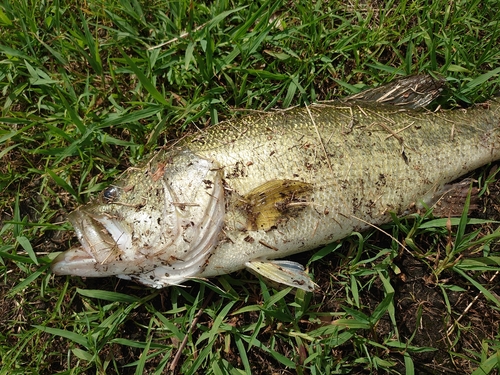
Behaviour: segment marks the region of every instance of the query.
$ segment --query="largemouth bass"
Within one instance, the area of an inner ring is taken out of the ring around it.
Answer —
[[[99,277],[115,275],[157,288],[180,284],[191,278],[207,278],[247,268],[275,281],[310,291],[315,286],[300,264],[280,259],[336,241],[368,227],[391,222],[391,213],[403,215],[420,202],[429,202],[442,191],[444,185],[483,165],[500,158],[500,104],[496,101],[469,109],[432,112],[407,108],[424,106],[440,90],[420,84],[430,80],[410,78],[396,90],[394,85],[374,91],[375,95],[359,95],[348,101],[314,105],[280,112],[254,115],[233,121],[227,121],[192,134],[174,145],[163,149],[141,167],[128,169],[92,203],[80,207],[69,215],[81,245],[58,255],[52,265],[53,272],[60,275]]]

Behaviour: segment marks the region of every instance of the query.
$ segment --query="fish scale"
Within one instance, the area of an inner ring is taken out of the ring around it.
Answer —
[[[314,289],[314,284],[299,264],[279,259],[341,239],[356,231],[391,221],[391,213],[403,215],[422,202],[431,204],[442,191],[444,185],[473,170],[500,157],[500,107],[497,101],[470,109],[431,112],[377,102],[377,98],[388,98],[379,87],[375,98],[351,100],[250,116],[224,122],[195,133],[173,146],[163,150],[143,166],[129,170],[111,187],[116,191],[106,190],[93,202],[76,210],[70,217],[82,244],[56,257],[52,268],[55,273],[85,276],[116,276],[135,280],[157,288],[181,283],[192,278],[212,277],[245,268],[278,282],[308,290]],[[125,252],[123,257],[104,257],[96,252]],[[90,223],[95,227],[91,230],[85,228]],[[136,240],[124,244],[129,237]]]

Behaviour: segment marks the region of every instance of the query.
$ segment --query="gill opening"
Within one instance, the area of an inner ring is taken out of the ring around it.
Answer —
[[[174,284],[179,283],[188,278],[198,273],[206,266],[213,248],[217,245],[219,233],[223,226],[225,213],[224,191],[221,177],[217,175],[212,193],[208,193],[211,197],[201,220],[195,227],[197,235],[193,240],[187,253],[185,258],[179,259],[164,267],[164,271],[168,274],[168,284]]]

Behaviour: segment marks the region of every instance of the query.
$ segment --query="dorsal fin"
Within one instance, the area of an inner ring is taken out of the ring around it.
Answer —
[[[436,79],[429,75],[415,75],[401,78],[393,81],[387,84],[370,89],[365,90],[357,94],[348,97],[343,100],[362,103],[375,104],[381,104],[395,106],[398,108],[411,109],[420,109],[427,106],[439,96],[445,87],[445,83],[444,79]]]

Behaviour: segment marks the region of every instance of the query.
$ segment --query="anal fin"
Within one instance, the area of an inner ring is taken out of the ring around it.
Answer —
[[[469,213],[478,208],[479,190],[477,187],[472,187],[473,180],[467,178],[460,181],[449,184],[443,186],[431,196],[423,200],[427,206],[432,206],[432,213],[434,217],[459,217],[462,213],[468,196],[470,195]]]
[[[284,260],[264,261],[253,260],[245,263],[246,267],[250,270],[272,281],[289,286],[304,290],[308,292],[314,291],[316,285],[305,271],[303,266],[296,262]]]

